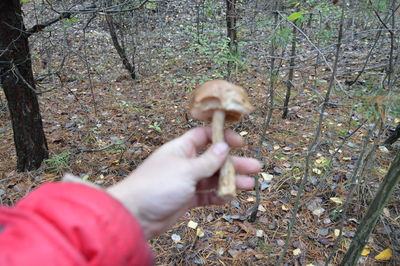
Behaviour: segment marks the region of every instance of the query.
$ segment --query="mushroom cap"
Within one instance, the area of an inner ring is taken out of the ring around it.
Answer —
[[[246,91],[241,87],[224,80],[212,80],[206,82],[193,91],[193,93],[190,104],[191,114],[193,118],[201,120],[211,120],[215,110],[221,110],[225,111],[225,117],[226,121],[239,121],[243,115],[250,113],[254,108],[249,101]]]

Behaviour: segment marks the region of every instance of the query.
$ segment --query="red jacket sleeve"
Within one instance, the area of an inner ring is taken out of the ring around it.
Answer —
[[[103,191],[80,184],[70,183],[50,183],[41,186],[19,202],[14,208],[4,207],[0,208],[0,265],[83,265],[110,265],[114,266],[131,265],[153,265],[152,254],[139,225],[125,208],[116,200]]]

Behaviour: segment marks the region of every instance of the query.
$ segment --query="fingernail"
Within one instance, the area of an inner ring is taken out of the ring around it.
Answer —
[[[222,142],[215,144],[213,148],[212,149],[213,152],[218,155],[222,155],[226,153],[227,152],[229,148],[227,144],[225,142]]]

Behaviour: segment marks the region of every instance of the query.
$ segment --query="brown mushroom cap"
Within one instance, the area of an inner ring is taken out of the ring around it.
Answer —
[[[193,118],[201,120],[211,120],[215,110],[223,110],[226,114],[226,121],[239,121],[243,115],[250,113],[254,108],[249,101],[246,91],[242,88],[224,80],[212,80],[206,82],[197,88],[193,93],[190,105],[191,113]]]

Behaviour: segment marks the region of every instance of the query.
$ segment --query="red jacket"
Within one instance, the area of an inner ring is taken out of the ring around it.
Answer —
[[[136,265],[149,265],[153,264],[152,254],[139,225],[125,208],[116,200],[103,191],[80,184],[70,183],[49,183],[42,186],[20,201],[14,208],[0,207],[0,265],[5,266],[44,265],[105,265],[109,266]]]

